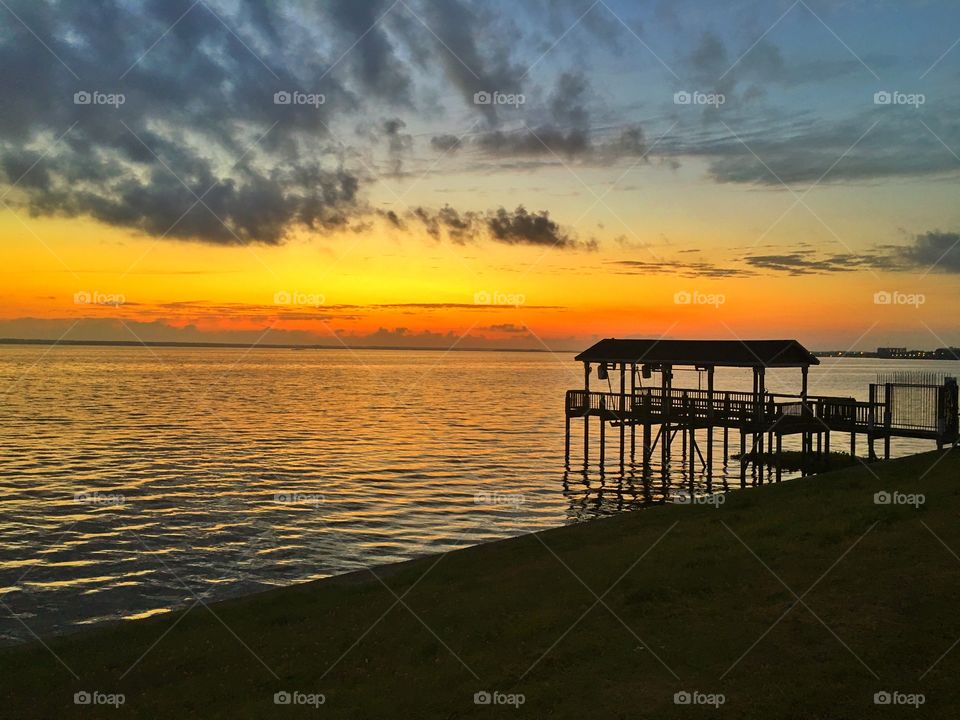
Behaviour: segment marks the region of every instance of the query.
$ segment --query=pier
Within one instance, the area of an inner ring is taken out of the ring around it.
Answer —
[[[707,491],[712,491],[715,433],[722,433],[723,459],[729,458],[731,439],[739,444],[740,482],[745,486],[748,467],[752,462],[762,483],[764,457],[773,456],[777,480],[781,475],[779,457],[785,436],[799,436],[801,456],[829,454],[833,432],[849,435],[849,454],[856,456],[859,435],[870,459],[878,459],[877,444],[882,443],[883,457],[889,458],[892,437],[930,439],[939,448],[958,440],[958,394],[956,378],[918,378],[904,374],[882,377],[869,385],[867,402],[850,397],[817,396],[808,394],[809,368],[820,361],[796,340],[684,340],[604,339],[575,357],[584,367],[584,389],[567,390],[565,402],[565,462],[569,470],[571,450],[571,420],[583,421],[583,464],[590,466],[592,417],[597,419],[600,470],[606,467],[607,428],[619,434],[619,453],[616,462],[622,471],[626,463],[636,465],[638,454],[646,478],[655,452],[661,453],[661,471],[667,475],[673,444],[680,435],[692,487],[696,464],[705,471]],[[751,391],[718,390],[714,385],[717,368],[751,369],[753,381]],[[768,392],[766,374],[769,369],[797,369],[800,375],[796,394]],[[706,377],[706,388],[675,387],[675,372],[690,369]],[[593,372],[609,386],[607,392],[590,390]],[[697,432],[706,437],[702,448]]]

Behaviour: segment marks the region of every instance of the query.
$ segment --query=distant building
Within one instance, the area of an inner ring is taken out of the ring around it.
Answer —
[[[942,360],[960,360],[960,348],[956,347],[950,347],[948,348],[941,348],[934,351],[933,355],[935,359]]]
[[[912,355],[906,347],[881,347],[877,349],[877,356],[881,358],[906,358]]]

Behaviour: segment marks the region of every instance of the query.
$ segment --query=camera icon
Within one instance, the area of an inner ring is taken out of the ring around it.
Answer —
[[[92,96],[90,92],[84,91],[79,91],[74,94],[74,104],[79,105],[90,105],[92,102]]]
[[[92,303],[92,297],[90,292],[84,291],[79,291],[74,294],[73,299],[75,304],[80,305],[87,305]]]
[[[90,692],[84,691],[79,691],[74,694],[73,700],[75,705],[88,705],[92,703],[92,696]]]
[[[292,102],[292,93],[285,91],[279,91],[274,94],[274,105],[290,105]]]
[[[690,493],[682,492],[675,495],[675,502],[679,504],[691,504],[693,501],[693,497]]]
[[[892,293],[885,291],[879,291],[874,294],[873,298],[874,304],[879,305],[890,305],[893,301],[893,297]]]
[[[474,94],[474,103],[477,105],[491,105],[493,100],[492,94],[486,91],[479,91]]]
[[[292,297],[290,292],[286,291],[277,291],[274,295],[274,303],[278,305],[290,305],[292,302]]]
[[[693,297],[691,293],[687,291],[679,291],[674,294],[673,299],[675,304],[680,305],[688,305],[692,304]]]
[[[490,705],[492,702],[492,696],[490,692],[484,691],[479,691],[473,695],[474,704],[479,705]]]
[[[880,691],[874,694],[873,699],[874,703],[878,705],[888,705],[892,703],[892,696],[890,692],[884,691]]]
[[[691,692],[686,691],[680,691],[675,693],[673,697],[674,703],[677,705],[687,705],[691,704],[692,700]]]
[[[881,491],[874,494],[873,498],[875,504],[880,505],[889,505],[892,501],[892,497],[890,493],[885,491]]]
[[[490,293],[486,291],[479,291],[474,294],[474,304],[479,305],[490,305],[492,302],[492,298]]]
[[[690,92],[684,91],[679,91],[674,94],[674,103],[677,105],[690,105],[692,102],[692,96]]]
[[[874,103],[877,105],[890,105],[893,101],[893,97],[891,93],[887,91],[879,91],[874,94]]]
[[[279,705],[290,705],[292,702],[292,696],[290,692],[284,691],[280,691],[275,693],[273,698],[274,704]]]

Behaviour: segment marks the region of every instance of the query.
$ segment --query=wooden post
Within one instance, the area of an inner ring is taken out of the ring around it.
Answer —
[[[643,427],[643,470],[644,478],[646,479],[650,472],[650,462],[652,458],[651,440],[652,430],[651,422],[645,419]]]
[[[583,442],[584,470],[587,471],[589,466],[589,433],[590,385],[590,362],[584,362],[584,387],[586,396],[583,420]]]
[[[600,464],[601,472],[603,471],[605,463],[605,441],[606,409],[606,399],[604,395],[600,401],[600,413],[599,417],[600,425]]]
[[[565,408],[565,468],[569,470],[570,450],[570,418],[569,411]]]
[[[741,427],[740,434],[740,482],[741,488],[744,488],[746,484],[746,433],[745,429]]]
[[[710,366],[707,371],[708,391],[708,404],[707,433],[706,478],[707,492],[712,492],[713,454],[714,403],[714,367]]]
[[[620,394],[619,402],[620,402],[619,412],[620,422],[620,468],[622,473],[624,467],[625,451],[626,392],[625,383],[626,363],[621,363]]]
[[[876,419],[875,414],[876,390],[876,385],[871,383],[869,387],[868,427],[867,429],[868,449],[868,460],[872,461],[876,459],[875,448],[875,435],[874,431]]]
[[[692,497],[694,490],[695,462],[696,455],[695,450],[696,446],[695,433],[695,426],[691,421],[689,425],[690,442],[689,465],[689,490]]]
[[[892,407],[891,398],[892,388],[890,383],[885,384],[884,401],[884,459],[889,461],[890,457],[891,443]]]
[[[664,364],[661,368],[662,403],[661,410],[663,417],[661,428],[661,437],[662,475],[666,483],[669,473],[670,456],[672,443],[670,418],[672,413],[672,399],[670,394],[672,387],[672,366]]]
[[[630,427],[630,456],[631,464],[635,463],[636,429],[637,414],[635,405],[636,401],[636,364],[631,362],[631,409],[632,421]]]
[[[776,437],[776,478],[777,482],[781,482],[782,478],[782,434],[777,432]]]
[[[758,377],[757,404],[759,415],[758,420],[759,428],[759,443],[757,447],[757,454],[756,465],[758,472],[758,480],[761,485],[763,482],[764,466],[763,461],[764,447],[765,405],[764,397],[765,395],[765,368],[761,366],[757,370]]]

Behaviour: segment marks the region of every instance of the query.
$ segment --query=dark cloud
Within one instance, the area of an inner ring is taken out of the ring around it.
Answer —
[[[745,263],[750,266],[759,269],[785,272],[792,275],[799,275],[822,274],[853,271],[868,268],[877,268],[884,263],[882,257],[874,254],[860,255],[844,253],[819,257],[814,253],[786,253],[780,254],[753,255],[745,258]]]
[[[405,156],[413,148],[413,139],[410,134],[403,132],[407,123],[397,118],[384,121],[383,128],[387,141],[391,168],[391,175],[398,176],[403,175],[403,164]]]
[[[796,248],[779,252],[746,254],[741,260],[729,260],[724,263],[702,260],[670,259],[613,261],[609,263],[630,274],[676,274],[687,277],[727,278],[752,276],[767,272],[799,276],[823,275],[871,270],[876,272],[947,273],[960,273],[960,233],[933,231],[916,236],[910,244],[875,246],[861,253],[848,252],[838,253],[824,252],[804,243]],[[679,250],[678,255],[699,253],[699,250]]]
[[[436,150],[445,154],[458,150],[462,145],[462,141],[458,136],[449,134],[443,134],[431,138],[431,146]]]
[[[609,261],[609,265],[619,268],[619,274],[640,275],[650,275],[671,274],[686,277],[698,277],[722,279],[755,275],[756,273],[749,269],[731,266],[725,266],[708,262],[685,262],[677,260],[665,260],[629,260]]]
[[[521,206],[511,213],[502,208],[486,219],[487,226],[493,239],[503,243],[512,244],[539,245],[562,248],[573,248],[579,244],[564,232],[556,222],[550,219],[548,212],[530,213]]]
[[[901,249],[897,252],[898,258],[915,267],[924,271],[951,273],[960,273],[960,233],[933,231],[917,236],[912,245]]]
[[[294,26],[274,4],[255,2],[223,6],[177,0],[136,4],[113,0],[82,3],[48,0],[12,3],[23,22],[5,22],[0,47],[0,92],[14,112],[0,114],[0,164],[9,183],[20,182],[8,200],[24,203],[34,215],[88,215],[104,223],[137,229],[152,235],[220,243],[280,242],[290,225],[323,228],[340,227],[358,206],[359,175],[344,166],[326,130],[331,106],[354,107],[354,93],[329,77],[321,90],[310,86],[309,78],[320,74],[315,61],[292,54],[294,46],[309,41],[309,33]],[[75,93],[123,94],[122,105],[75,104]],[[275,105],[274,93],[300,91],[318,96],[313,104]],[[399,82],[365,74],[364,91]],[[42,162],[21,179],[25,163],[32,163],[40,153]],[[52,53],[38,43],[37,37],[48,39]]]
[[[526,327],[517,325],[512,323],[504,323],[500,324],[493,324],[479,329],[512,334],[528,334],[529,332]]]
[[[501,207],[496,210],[483,213],[470,211],[460,212],[450,206],[446,206],[435,212],[418,206],[409,213],[410,217],[420,222],[429,235],[438,240],[445,236],[454,242],[461,244],[487,239],[507,245],[521,245],[544,246],[567,250],[584,250],[591,251],[597,249],[596,240],[580,241],[551,218],[548,211],[530,212],[520,205],[513,212]]]

